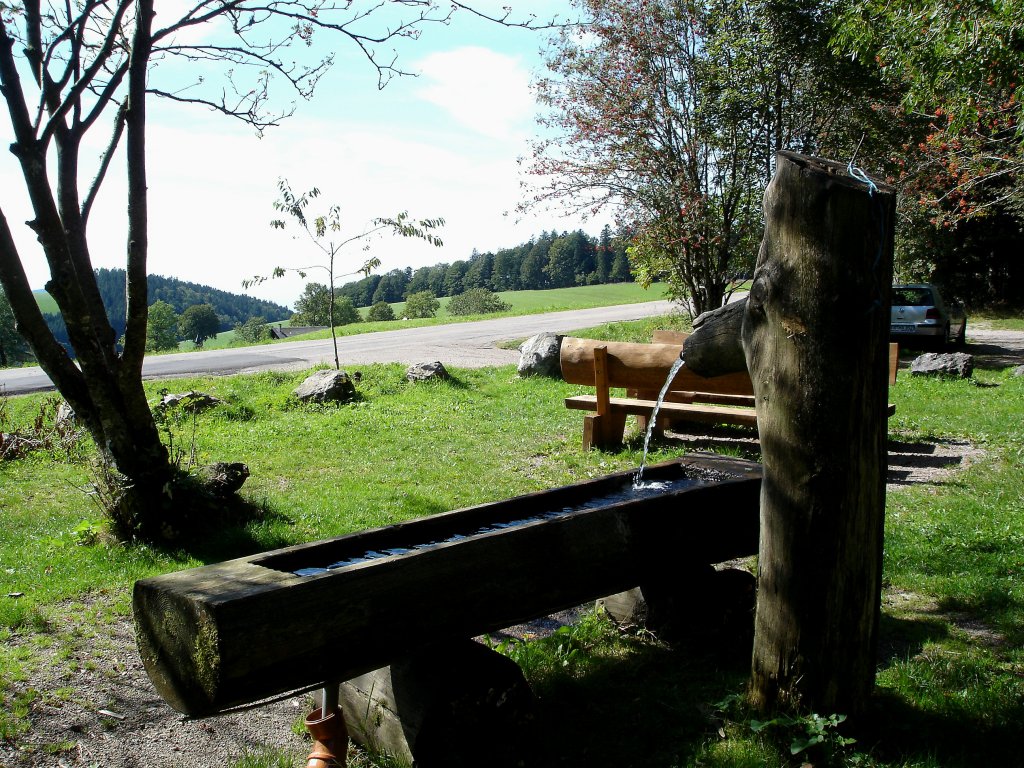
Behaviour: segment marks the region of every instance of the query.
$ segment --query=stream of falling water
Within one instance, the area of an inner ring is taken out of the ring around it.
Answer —
[[[643,482],[643,475],[647,459],[650,441],[657,421],[657,417],[665,397],[675,377],[684,364],[683,354],[681,352],[679,357],[674,363],[660,392],[654,409],[649,419],[644,441],[642,461],[634,479],[633,485],[636,490],[646,487]]]

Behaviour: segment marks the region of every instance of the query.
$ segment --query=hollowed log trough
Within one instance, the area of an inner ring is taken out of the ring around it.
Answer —
[[[146,670],[160,695],[178,711],[199,718],[282,693],[349,679],[386,665],[421,646],[474,637],[656,580],[680,580],[690,567],[757,553],[760,469],[758,464],[725,457],[695,455],[647,468],[644,481],[677,481],[673,487],[639,499],[628,493],[633,473],[624,473],[358,533],[137,581],[133,599],[138,644]]]

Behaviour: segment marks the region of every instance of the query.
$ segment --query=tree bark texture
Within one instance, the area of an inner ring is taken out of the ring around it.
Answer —
[[[37,137],[8,31],[0,24],[0,87],[16,138],[10,149],[19,162],[35,217],[28,223],[36,234],[52,275],[46,287],[61,311],[76,358],[74,362],[50,332],[32,294],[9,224],[0,210],[0,278],[9,299],[19,330],[29,343],[39,363],[89,431],[106,462],[127,479],[127,491],[135,509],[144,516],[158,518],[165,485],[173,476],[166,449],[162,444],[142,386],[141,367],[146,331],[146,226],[144,144],[144,99],[152,3],[146,0],[138,3],[128,111],[119,110],[117,119],[129,122],[128,178],[130,186],[127,345],[124,355],[118,353],[116,334],[108,319],[93,272],[87,237],[87,217],[79,193],[79,153],[89,123],[78,109],[65,108],[60,85],[37,72],[48,111],[47,128]],[[27,52],[31,67],[42,69],[42,62]],[[30,33],[38,37],[38,19],[29,24]],[[56,162],[49,158],[51,141],[55,146]],[[125,4],[117,13],[127,13]]]
[[[894,190],[851,176],[843,165],[780,151],[775,174],[764,195],[766,227],[742,328],[742,338],[756,397],[764,471],[760,510],[759,587],[751,685],[752,702],[763,710],[785,707],[813,708],[817,712],[857,714],[873,689],[880,608],[886,460],[887,357],[895,206]]]

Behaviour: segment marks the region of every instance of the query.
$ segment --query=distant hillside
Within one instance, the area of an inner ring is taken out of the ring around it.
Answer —
[[[279,304],[221,290],[199,284],[157,275],[148,275],[149,304],[161,300],[170,304],[179,315],[189,306],[207,303],[213,306],[221,321],[221,330],[228,330],[252,317],[263,316],[267,322],[282,321],[291,318],[292,310]],[[97,269],[96,275],[99,288],[109,319],[119,337],[124,333],[126,308],[125,291],[125,271],[120,269]],[[67,336],[63,321],[58,313],[56,303],[46,291],[35,291],[37,301],[58,341],[66,344]]]

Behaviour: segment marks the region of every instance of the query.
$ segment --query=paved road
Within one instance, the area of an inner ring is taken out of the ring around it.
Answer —
[[[343,365],[351,366],[377,362],[398,362],[406,364],[437,360],[458,367],[480,367],[518,362],[518,351],[497,348],[496,344],[504,340],[528,337],[544,331],[564,333],[608,322],[636,319],[671,312],[672,305],[665,300],[646,303],[542,314],[356,335],[339,339],[339,356]],[[322,362],[334,363],[331,340],[283,342],[271,345],[161,355],[147,358],[142,373],[145,379],[170,378],[198,374],[227,374],[258,371],[303,369]],[[38,368],[0,369],[0,391],[10,395],[52,389],[50,379]]]

